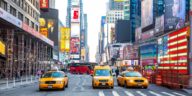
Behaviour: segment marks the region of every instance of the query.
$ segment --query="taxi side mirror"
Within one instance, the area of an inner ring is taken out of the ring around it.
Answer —
[[[93,77],[93,74],[89,75]]]
[[[116,74],[114,73],[111,74],[114,76],[116,76]]]
[[[68,77],[66,74],[64,77]]]

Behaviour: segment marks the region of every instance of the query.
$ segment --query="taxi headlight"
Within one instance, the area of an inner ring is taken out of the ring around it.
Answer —
[[[59,84],[62,84],[62,81],[58,81],[55,83]]]
[[[99,79],[95,78],[94,79],[95,82],[99,82]]]
[[[144,80],[145,83],[149,83],[148,80]]]
[[[109,81],[113,81],[113,78],[110,78]]]
[[[39,84],[45,84],[45,82],[43,81],[39,81]]]
[[[133,82],[133,80],[126,80],[129,82]]]

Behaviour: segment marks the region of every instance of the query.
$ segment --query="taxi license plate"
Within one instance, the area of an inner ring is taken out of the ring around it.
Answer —
[[[139,83],[139,84],[136,85],[141,86],[143,85]]]
[[[48,88],[51,89],[52,87],[52,85],[48,85]]]
[[[107,84],[103,83],[102,83],[103,86]]]

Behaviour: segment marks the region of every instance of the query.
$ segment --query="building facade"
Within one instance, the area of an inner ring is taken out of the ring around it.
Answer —
[[[6,60],[2,61],[3,63],[4,64],[0,64],[0,78],[13,78],[17,76],[26,76],[35,75],[38,69],[39,70],[46,70],[49,64],[51,64],[47,61],[51,61],[52,55],[52,48],[54,43],[50,40],[44,36],[39,33],[39,24],[40,10],[39,6],[40,4],[39,0],[0,0],[0,13],[4,13],[0,16],[0,39],[5,43],[6,47],[5,56]]]
[[[124,5],[123,1],[119,1],[121,2],[114,0],[109,0],[109,10],[123,10],[123,3]]]
[[[124,14],[124,20],[130,20],[130,0],[124,0],[124,8],[123,6]]]
[[[107,23],[113,23],[113,25],[116,21],[117,20],[123,20],[124,18],[124,11],[122,10],[111,10],[107,12],[107,16],[106,17]]]

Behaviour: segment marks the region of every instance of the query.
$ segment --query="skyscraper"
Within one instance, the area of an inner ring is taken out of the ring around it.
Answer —
[[[124,4],[123,0],[120,2],[118,2],[114,0],[110,0],[109,3],[109,10],[123,10],[123,4]]]

